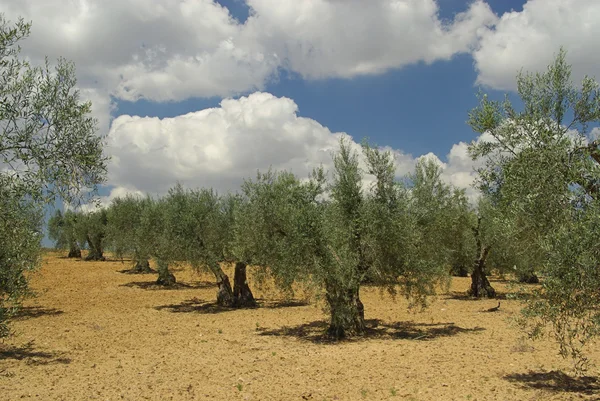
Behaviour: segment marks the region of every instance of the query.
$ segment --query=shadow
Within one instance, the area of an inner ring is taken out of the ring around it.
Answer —
[[[192,299],[184,301],[178,304],[173,304],[157,306],[153,309],[160,310],[167,310],[173,313],[190,313],[213,314],[225,312],[239,310],[236,308],[230,308],[219,305],[215,302],[210,302],[198,299],[199,298],[192,298]]]
[[[444,294],[444,299],[458,300],[463,301],[471,301],[510,300],[526,300],[531,298],[533,296],[531,294],[523,293],[507,292],[503,292],[497,291],[496,297],[492,298],[479,298],[473,297],[469,295],[465,292],[452,291]]]
[[[261,298],[257,298],[258,307],[268,309],[274,309],[294,307],[298,307],[307,306],[311,304],[307,301],[297,300],[270,300]]]
[[[548,390],[558,392],[565,392],[585,394],[589,395],[593,394],[600,393],[600,384],[597,378],[588,376],[578,377],[572,377],[560,371],[540,372],[535,372],[531,371],[527,373],[506,375],[504,378],[509,381],[515,383],[521,383],[524,387],[538,389]]]
[[[16,320],[25,320],[31,318],[35,318],[45,316],[53,316],[60,315],[64,313],[63,311],[55,308],[45,308],[38,306],[33,306],[29,307],[24,307],[20,308],[13,318]]]
[[[157,306],[154,308],[157,310],[167,310],[173,313],[189,313],[212,314],[220,313],[239,310],[260,308],[269,309],[287,308],[292,307],[297,307],[309,305],[309,302],[292,300],[284,301],[276,301],[260,299],[257,299],[257,306],[253,307],[243,307],[239,308],[222,306],[213,301],[205,301],[195,297],[177,304],[173,304]]]
[[[176,283],[170,286],[165,286],[157,284],[155,280],[151,281],[137,282],[131,282],[119,285],[121,286],[133,288],[138,288],[148,290],[172,290],[195,289],[203,289],[212,288],[217,286],[215,282],[202,281],[198,281],[190,283]]]
[[[6,360],[10,359],[22,361],[29,365],[38,365],[61,364],[70,364],[72,360],[59,353],[38,351],[35,350],[33,341],[32,341],[20,347],[11,347],[4,349],[0,347],[0,360]]]
[[[136,268],[132,268],[128,269],[122,270],[117,271],[120,273],[127,274],[141,275],[150,274],[157,274],[157,271],[153,269],[150,268],[149,270],[141,272],[140,271],[135,269]]]
[[[447,337],[465,333],[474,333],[482,331],[486,329],[480,327],[468,328],[464,328],[457,326],[453,323],[435,323],[431,324],[423,323],[408,322],[385,323],[378,319],[366,320],[366,330],[365,335],[352,337],[343,341],[362,341],[372,339],[415,340],[427,341],[442,337]],[[330,339],[326,334],[329,324],[324,321],[315,321],[313,322],[291,327],[284,326],[278,329],[257,329],[262,336],[286,336],[293,337],[300,340],[309,341],[315,343],[334,343],[339,341]]]

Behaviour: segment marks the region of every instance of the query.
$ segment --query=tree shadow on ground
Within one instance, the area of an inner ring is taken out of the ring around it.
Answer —
[[[505,292],[497,291],[497,294],[495,298],[479,298],[468,295],[466,292],[455,291],[451,291],[443,295],[445,300],[446,299],[465,301],[482,301],[489,300],[487,301],[500,300],[526,300],[531,298],[531,294],[523,293],[509,292]]]
[[[59,315],[64,313],[63,311],[55,308],[46,308],[38,306],[32,306],[28,307],[21,307],[18,311],[13,318],[16,320],[25,320],[31,318],[35,318],[45,316],[54,316]]]
[[[152,274],[156,274],[159,273],[155,270],[151,268],[148,270],[140,272],[140,271],[132,267],[132,268],[121,270],[117,271],[120,273],[125,274],[139,275]]]
[[[424,341],[431,340],[442,337],[447,337],[465,333],[476,333],[485,330],[483,327],[465,328],[457,326],[453,323],[418,323],[409,321],[390,323],[384,322],[378,319],[372,319],[366,321],[367,330],[364,336],[356,337],[352,337],[343,341],[357,341],[373,339],[412,340],[419,340]],[[328,323],[324,321],[316,321],[291,327],[286,326],[276,329],[257,329],[262,336],[286,336],[293,337],[297,339],[317,343],[332,343],[337,342],[327,337],[326,332],[328,327]]]
[[[220,313],[245,309],[263,308],[268,309],[274,309],[283,308],[304,306],[308,305],[309,302],[293,300],[273,300],[257,299],[257,303],[256,307],[235,308],[222,306],[213,301],[207,301],[199,299],[195,297],[177,304],[173,304],[157,306],[154,308],[157,310],[167,310],[173,313],[189,313],[212,314]]]
[[[174,290],[197,289],[203,289],[212,288],[218,286],[213,282],[203,281],[199,281],[188,283],[175,283],[170,286],[165,286],[157,284],[156,280],[151,281],[131,282],[119,285],[121,286],[133,288],[138,288],[148,290]]]
[[[22,361],[29,365],[39,365],[62,364],[70,364],[72,360],[69,358],[65,357],[63,353],[51,352],[47,352],[35,350],[34,342],[32,341],[20,347],[9,346],[5,347],[0,346],[0,360],[8,360],[10,359]]]
[[[584,394],[589,395],[600,394],[600,383],[598,378],[589,376],[577,377],[572,377],[560,371],[540,372],[531,371],[527,373],[513,374],[504,376],[505,379],[514,383],[521,383],[523,387],[536,389],[547,390],[555,392],[564,392]]]

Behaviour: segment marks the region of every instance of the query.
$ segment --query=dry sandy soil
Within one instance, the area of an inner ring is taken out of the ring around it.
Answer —
[[[319,335],[326,326],[326,318],[320,306],[297,301],[287,302],[272,291],[254,291],[260,299],[261,308],[246,310],[222,310],[212,304],[216,291],[211,279],[184,269],[174,272],[183,286],[168,291],[152,285],[155,276],[120,273],[129,266],[118,261],[88,262],[61,258],[56,254],[47,254],[42,270],[33,277],[33,286],[40,295],[30,301],[13,325],[16,335],[0,346],[0,399],[85,400],[169,400],[454,400],[559,400],[600,399],[600,383],[594,377],[578,378],[568,376],[570,363],[559,358],[552,342],[524,342],[519,332],[510,326],[510,319],[520,308],[516,301],[503,300],[497,313],[484,312],[498,303],[492,300],[473,301],[460,295],[468,286],[468,279],[454,279],[450,293],[438,296],[424,312],[410,312],[404,299],[393,300],[375,288],[365,288],[362,293],[370,329],[367,338],[335,344],[319,341]],[[591,349],[591,360],[600,367],[600,352]],[[494,280],[493,285],[500,291],[507,291],[506,283]],[[588,373],[598,377],[597,367]]]

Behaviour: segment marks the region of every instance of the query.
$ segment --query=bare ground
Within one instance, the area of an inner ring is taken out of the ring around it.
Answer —
[[[461,295],[468,288],[468,279],[454,279],[449,293],[438,296],[424,312],[408,312],[406,301],[400,297],[394,301],[376,288],[366,286],[362,292],[370,332],[365,338],[336,344],[324,342],[320,335],[326,326],[326,317],[318,304],[286,300],[272,291],[254,291],[260,299],[261,308],[246,310],[221,309],[213,304],[216,290],[210,277],[183,270],[174,272],[182,284],[174,289],[161,289],[152,284],[156,276],[121,273],[130,266],[117,261],[86,262],[61,258],[56,254],[47,254],[42,270],[33,277],[33,286],[40,295],[28,303],[13,325],[17,335],[0,345],[0,399],[83,400],[204,400],[580,400],[600,399],[599,368],[592,368],[588,377],[579,378],[569,375],[570,363],[558,357],[556,348],[550,341],[528,342],[510,324],[510,318],[520,310],[518,301],[502,300],[498,312],[485,312],[498,304],[493,300],[471,300]],[[501,280],[492,283],[500,292],[509,290]],[[591,348],[591,359],[598,365],[600,352]]]

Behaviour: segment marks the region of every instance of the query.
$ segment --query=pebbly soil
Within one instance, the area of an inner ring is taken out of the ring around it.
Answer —
[[[155,275],[132,275],[119,272],[130,266],[119,261],[87,262],[63,258],[49,252],[40,271],[33,276],[32,284],[40,295],[29,301],[13,325],[16,335],[0,345],[0,399],[79,400],[397,400],[581,400],[600,399],[600,382],[593,377],[599,375],[600,353],[591,348],[590,357],[597,364],[584,379],[569,376],[571,364],[558,356],[556,347],[551,341],[527,342],[509,321],[520,310],[518,301],[502,300],[498,312],[484,312],[498,303],[494,300],[471,300],[461,295],[468,288],[468,279],[454,279],[449,293],[437,296],[426,311],[416,313],[407,310],[407,303],[401,296],[394,300],[374,287],[364,287],[361,293],[370,330],[366,338],[334,344],[321,341],[320,333],[325,329],[327,317],[318,303],[307,303],[300,300],[287,301],[274,291],[254,289],[262,307],[248,310],[223,310],[213,305],[216,289],[210,276],[198,275],[185,268],[174,272],[183,285],[171,290],[153,286]],[[508,291],[507,283],[497,279],[492,284],[501,292]]]

